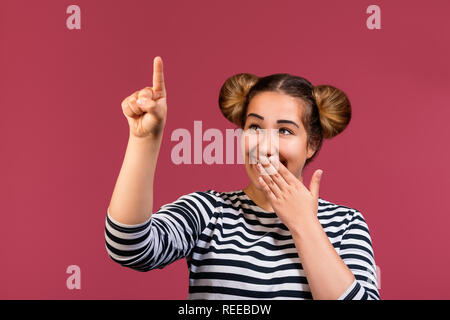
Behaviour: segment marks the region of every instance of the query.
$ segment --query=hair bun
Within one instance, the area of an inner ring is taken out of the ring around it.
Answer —
[[[313,95],[316,101],[319,111],[323,137],[328,139],[333,137],[344,131],[351,119],[351,106],[347,95],[341,90],[329,85],[319,85],[314,87],[313,91]]]
[[[222,113],[227,119],[238,126],[241,126],[242,115],[247,97],[247,95],[251,88],[255,85],[259,78],[253,74],[241,73],[229,77],[222,86],[219,95],[219,106]]]

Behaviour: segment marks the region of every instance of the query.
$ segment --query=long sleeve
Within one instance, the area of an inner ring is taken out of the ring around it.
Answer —
[[[205,192],[197,191],[180,197],[172,203],[165,204],[146,221],[137,225],[125,225],[114,220],[107,211],[105,223],[105,243],[107,252],[111,259],[123,266],[140,271],[147,271],[157,268],[161,269],[173,262],[189,255],[195,246],[200,235],[208,224],[214,212],[214,199],[212,195]]]
[[[364,219],[363,215],[356,209],[350,222],[342,237],[339,254],[348,267],[353,273],[356,279],[341,296],[338,300],[379,300],[380,296],[378,291],[376,269],[371,239],[368,226]]]

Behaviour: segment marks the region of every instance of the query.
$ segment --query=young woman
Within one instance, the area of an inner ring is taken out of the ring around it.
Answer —
[[[304,168],[317,154],[324,138],[332,138],[344,130],[351,118],[351,106],[344,92],[332,86],[324,85],[314,87],[307,79],[287,74],[276,74],[260,78],[250,74],[238,74],[228,78],[220,90],[219,105],[224,116],[248,134],[258,135],[255,144],[245,143],[245,167],[250,180],[247,188],[226,192],[212,190],[191,192],[161,207],[152,215],[154,174],[167,114],[167,94],[164,83],[162,59],[158,56],[154,60],[153,88],[147,87],[127,97],[121,104],[130,128],[129,140],[123,164],[107,211],[105,234],[107,252],[111,259],[123,266],[142,271],[162,268],[180,258],[186,258],[189,270],[189,299],[381,299],[377,290],[376,267],[369,230],[362,214],[358,210],[329,202],[319,197],[320,169],[314,172],[308,189],[303,183],[302,174]],[[271,143],[265,132],[277,132],[277,143]]]

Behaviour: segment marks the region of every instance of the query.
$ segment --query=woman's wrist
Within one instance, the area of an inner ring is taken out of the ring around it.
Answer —
[[[323,229],[316,215],[311,215],[307,217],[300,220],[293,226],[288,226],[289,231],[290,229],[291,234],[294,239],[303,239],[310,238],[319,232],[324,230]]]
[[[138,136],[134,134],[133,134],[130,129],[129,138],[140,143],[159,143],[162,139],[163,134],[164,130],[164,126],[163,128],[156,129],[151,133],[146,136]]]

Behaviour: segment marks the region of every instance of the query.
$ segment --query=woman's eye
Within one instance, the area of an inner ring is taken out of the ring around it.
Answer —
[[[248,130],[254,130],[259,129],[259,126],[258,126],[254,124],[252,126],[251,124],[248,128]]]
[[[292,131],[286,128],[280,128],[278,132],[284,135],[288,135],[293,134]],[[259,125],[254,124],[253,124],[248,127],[248,130],[253,131],[257,131],[262,129],[258,126]]]
[[[285,128],[281,128],[280,127],[279,132],[286,132],[283,134],[287,134],[288,135],[293,133],[289,130]]]

